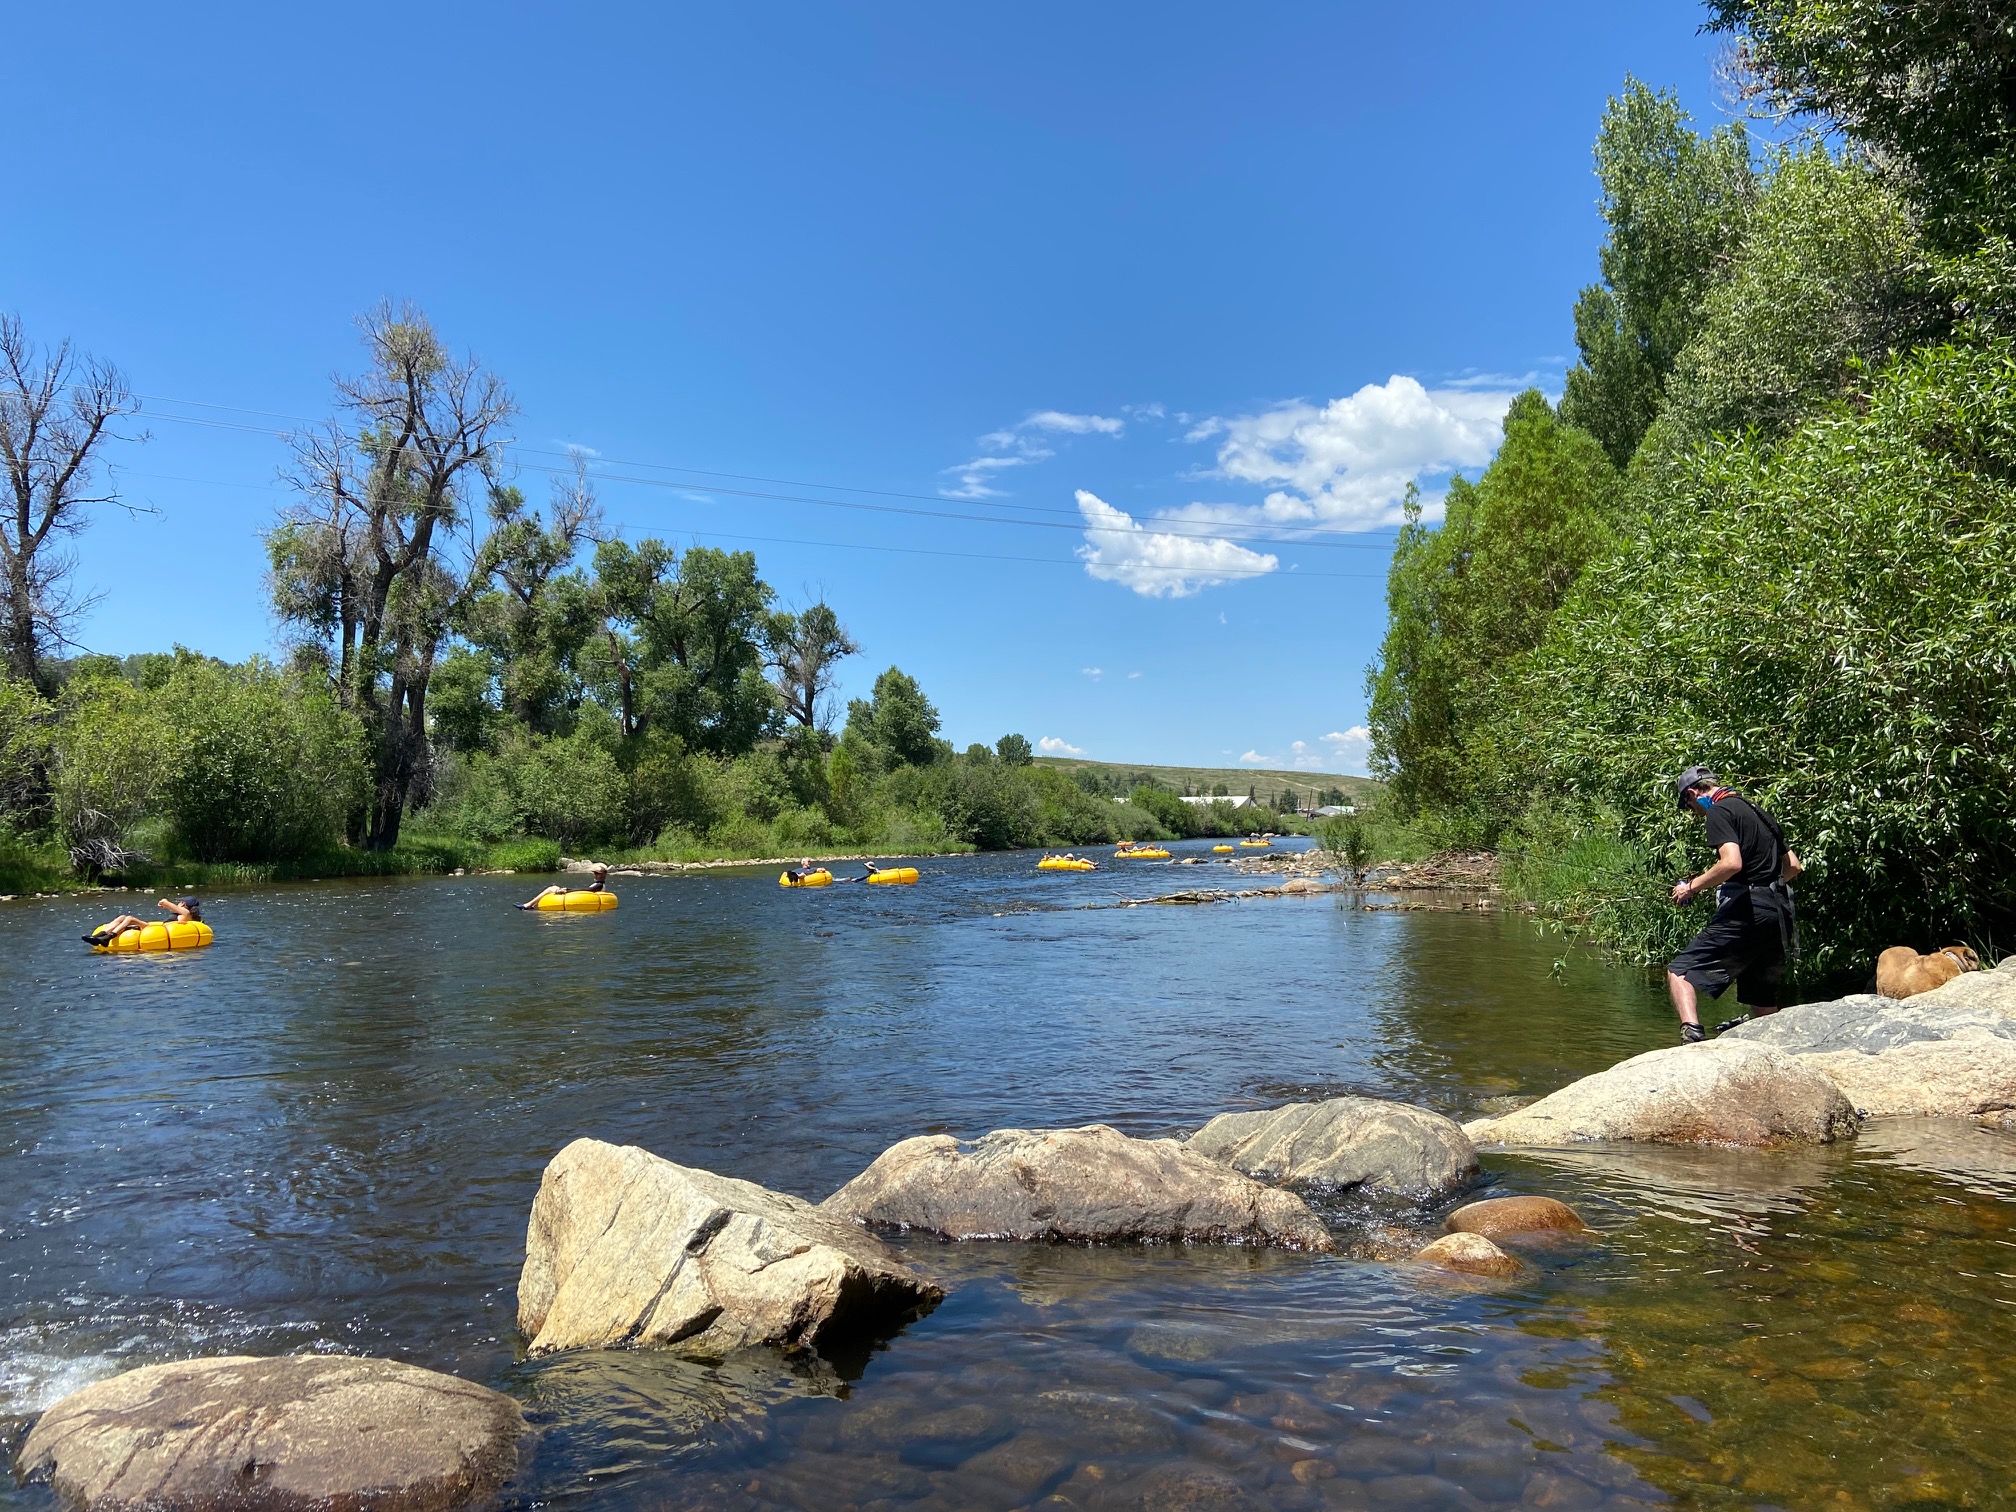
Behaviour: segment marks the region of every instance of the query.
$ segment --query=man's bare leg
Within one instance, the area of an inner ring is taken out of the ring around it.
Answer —
[[[1669,971],[1667,977],[1669,992],[1673,1006],[1682,1024],[1699,1025],[1696,988],[1684,977]]]

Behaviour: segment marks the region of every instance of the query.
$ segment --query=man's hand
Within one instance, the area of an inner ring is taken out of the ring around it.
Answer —
[[[1671,893],[1671,900],[1677,905],[1683,905],[1691,901],[1694,895],[1694,883],[1690,880],[1684,880],[1675,884]]]

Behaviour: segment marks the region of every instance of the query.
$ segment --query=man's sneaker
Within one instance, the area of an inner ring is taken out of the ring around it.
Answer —
[[[1702,1028],[1698,1023],[1682,1023],[1680,1037],[1682,1044],[1692,1044],[1704,1042],[1706,1036]]]
[[[1714,1033],[1719,1036],[1740,1025],[1751,1022],[1752,1016],[1748,1011],[1730,1019],[1719,1023],[1715,1027]]]

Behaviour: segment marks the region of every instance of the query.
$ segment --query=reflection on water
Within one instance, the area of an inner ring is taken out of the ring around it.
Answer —
[[[622,880],[623,908],[599,917],[519,915],[524,878],[346,883],[219,895],[211,950],[156,958],[93,957],[75,943],[104,902],[12,904],[0,977],[0,1453],[60,1393],[129,1365],[204,1353],[338,1349],[394,1355],[489,1382],[520,1397],[543,1432],[517,1502],[570,1499],[611,1507],[1245,1507],[1753,1505],[1993,1506],[2015,1500],[1999,1446],[2016,1303],[2012,1137],[1939,1123],[1880,1126],[1847,1147],[1767,1155],[1657,1150],[1488,1155],[1483,1191],[1547,1191],[1577,1204],[1600,1231],[1591,1243],[1536,1254],[1515,1284],[1458,1287],[1366,1257],[1404,1252],[1439,1215],[1324,1205],[1347,1242],[1340,1257],[1169,1248],[1095,1250],[907,1242],[909,1257],[952,1287],[944,1306],[863,1358],[789,1361],[758,1353],[709,1366],[648,1353],[521,1359],[512,1321],[526,1214],[544,1161],[571,1137],[593,1134],[817,1199],[905,1135],[1104,1120],[1141,1134],[1185,1130],[1218,1111],[1346,1090],[1401,1097],[1463,1117],[1671,1041],[1670,1018],[1650,982],[1561,951],[1521,921],[1435,913],[1363,913],[1328,895],[1176,910],[1078,907],[1237,878],[1220,866],[1037,876],[1026,855],[928,863],[919,888],[783,892],[768,873]],[[48,1508],[47,1490],[0,1485],[0,1506]]]

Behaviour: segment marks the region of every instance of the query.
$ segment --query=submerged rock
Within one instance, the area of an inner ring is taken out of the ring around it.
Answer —
[[[1078,1242],[1180,1241],[1246,1243],[1325,1251],[1335,1247],[1328,1231],[1298,1196],[1269,1188],[1170,1139],[1138,1140],[1102,1124],[1072,1129],[995,1131],[969,1143],[941,1135],[915,1137],[893,1146],[822,1205],[825,1212],[864,1223],[915,1229],[954,1239],[1056,1240]]]
[[[145,1507],[154,1512],[195,1512],[224,1507],[250,1512],[343,1508],[397,1508],[401,1512],[437,1512],[489,1496],[513,1475],[527,1425],[516,1401],[472,1382],[389,1360],[331,1356],[219,1357],[140,1368],[74,1392],[48,1409],[27,1438],[17,1469],[24,1478],[50,1480],[58,1497],[89,1512]]]
[[[1522,1234],[1587,1232],[1588,1226],[1574,1209],[1554,1199],[1542,1196],[1515,1196],[1478,1201],[1459,1207],[1448,1216],[1445,1226],[1451,1233],[1470,1233],[1493,1240]]]
[[[1475,1175],[1478,1160],[1471,1140],[1457,1123],[1433,1112],[1392,1101],[1352,1096],[1261,1111],[1221,1114],[1188,1139],[1188,1148],[1260,1180],[1432,1197],[1454,1190]]]
[[[1642,1054],[1576,1082],[1515,1112],[1466,1124],[1465,1131],[1477,1144],[1550,1146],[1595,1141],[1642,1141],[1760,1147],[1828,1142],[1854,1133],[1857,1123],[1855,1109],[1832,1080],[1801,1058],[1758,1044],[1727,1036],[1707,1044],[1677,1046]]]
[[[1515,1276],[1522,1268],[1519,1262],[1482,1234],[1467,1232],[1446,1234],[1418,1251],[1413,1258],[1418,1262],[1465,1274],[1498,1277]]]
[[[892,1325],[943,1297],[941,1289],[908,1267],[871,1235],[799,1198],[662,1159],[639,1148],[580,1138],[549,1162],[533,1205],[519,1290],[519,1325],[536,1353],[579,1347],[675,1345],[695,1354],[717,1355],[745,1345],[813,1348],[832,1333],[869,1333]]]

